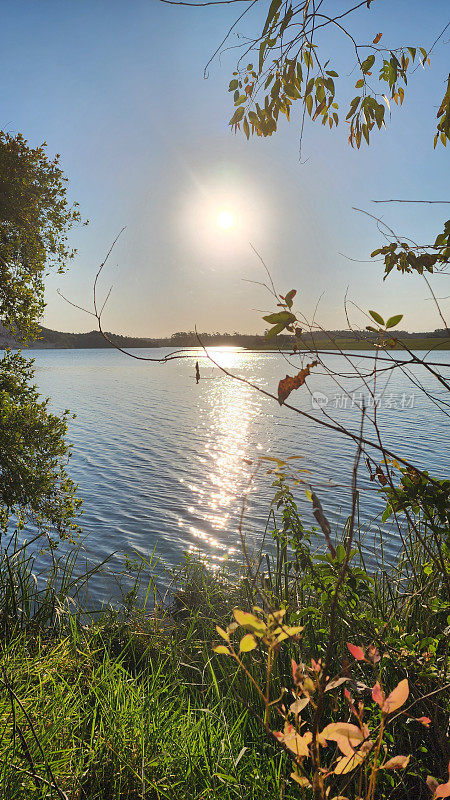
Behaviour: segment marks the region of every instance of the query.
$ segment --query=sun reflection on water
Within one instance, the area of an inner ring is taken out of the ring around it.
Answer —
[[[203,481],[200,486],[191,486],[194,504],[189,507],[190,520],[187,524],[189,532],[195,540],[189,547],[189,551],[198,555],[213,569],[219,569],[220,563],[237,551],[235,546],[230,546],[229,533],[235,522],[232,513],[236,505],[235,501],[247,491],[256,445],[251,442],[251,424],[260,409],[249,387],[222,374],[205,359],[200,367],[205,379],[198,405],[200,418],[199,429],[207,429],[207,435],[200,436],[205,443],[203,452],[198,453],[197,462],[202,465]],[[242,353],[233,349],[218,348],[211,352],[214,359],[227,369],[239,369],[243,360]],[[221,532],[227,532],[227,536],[220,536]],[[248,353],[244,357],[248,365]],[[226,537],[229,544],[223,543]]]

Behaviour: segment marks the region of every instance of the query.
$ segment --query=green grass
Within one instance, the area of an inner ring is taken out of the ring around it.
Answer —
[[[272,747],[261,742],[260,732],[241,705],[232,699],[217,693],[216,679],[212,670],[197,687],[184,680],[178,659],[166,655],[156,660],[142,652],[139,671],[134,675],[127,664],[127,650],[112,658],[98,634],[46,642],[40,636],[30,641],[23,633],[1,647],[2,666],[17,698],[11,698],[4,687],[0,695],[0,721],[3,759],[0,774],[0,797],[10,800],[57,797],[55,789],[43,782],[55,783],[73,800],[86,797],[90,800],[131,800],[135,798],[195,798],[280,797],[286,767],[283,756]],[[41,743],[38,748],[33,730]]]
[[[289,758],[265,733],[258,719],[262,705],[248,680],[231,659],[213,654],[216,621],[224,627],[231,621],[233,606],[250,609],[260,590],[247,579],[212,573],[195,560],[187,559],[179,575],[170,607],[146,609],[131,601],[120,610],[106,610],[89,623],[67,600],[75,592],[68,559],[55,563],[40,589],[32,578],[34,560],[25,550],[0,558],[0,623],[4,631],[0,645],[0,734],[2,758],[0,764],[0,797],[5,800],[193,800],[246,798],[292,800],[302,795],[290,778],[292,768]],[[430,799],[425,780],[427,773],[444,779],[448,756],[445,732],[450,693],[439,694],[448,677],[448,637],[444,635],[450,606],[445,602],[440,571],[424,569],[423,552],[411,537],[397,566],[381,565],[373,580],[366,570],[356,546],[339,602],[337,630],[330,673],[338,675],[347,656],[346,640],[365,646],[372,642],[389,655],[382,672],[388,689],[407,676],[416,716],[427,715],[433,720],[430,728],[399,718],[392,727],[389,754],[412,753],[412,767],[406,783],[395,775],[395,786],[383,775],[379,799],[401,800],[405,797]],[[293,550],[282,543],[298,512],[292,504],[282,533],[274,531],[275,541],[262,584],[269,607],[286,606],[289,624],[304,624],[301,648],[294,642],[283,645],[273,670],[273,696],[292,684],[290,659],[322,658],[328,645],[330,604],[339,569],[340,548],[336,560],[315,549],[314,535],[304,531]],[[265,666],[263,648],[246,655],[246,663],[260,685],[264,684]],[[353,673],[369,685],[374,679],[368,666],[353,664]],[[333,701],[330,694],[329,721],[342,714],[342,696]],[[274,711],[272,728],[282,728],[283,720]],[[369,707],[372,700],[362,693]]]

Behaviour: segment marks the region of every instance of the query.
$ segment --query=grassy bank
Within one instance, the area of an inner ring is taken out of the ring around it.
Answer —
[[[381,676],[387,692],[406,679],[409,685],[408,703],[390,723],[384,745],[389,755],[411,755],[408,770],[381,771],[374,798],[431,798],[426,776],[444,780],[448,758],[448,605],[445,574],[431,568],[413,532],[406,538],[399,562],[391,566],[381,563],[374,574],[367,570],[357,541],[338,594],[334,627],[331,620],[336,589],[346,551],[347,525],[334,555],[321,549],[315,532],[304,531],[289,491],[285,493],[281,527],[274,521],[268,553],[252,557],[239,574],[213,574],[200,563],[188,559],[178,575],[170,603],[146,609],[128,597],[128,605],[85,618],[73,601],[74,587],[68,579],[62,589],[55,567],[40,590],[31,578],[34,561],[3,552],[1,567],[2,578],[0,730],[2,739],[1,796],[8,800],[57,797],[72,800],[131,800],[149,798],[312,798],[312,792],[292,779],[295,757],[272,733],[283,728],[283,708],[299,696],[292,679],[291,658],[306,666],[326,659],[330,677],[338,680],[337,688],[326,695],[321,726],[342,718],[351,719],[343,692],[348,686],[355,702],[364,703],[366,723],[377,731],[381,712],[370,696],[375,673]],[[268,650],[263,643],[241,656],[245,671],[234,659],[212,652],[221,640],[216,631],[216,623],[225,628],[234,620],[232,608],[251,612],[257,602],[260,618],[282,607],[286,624],[303,627],[301,634],[290,637],[274,650],[269,692],[274,701],[269,725],[263,726],[264,707],[257,686],[266,687]],[[381,659],[376,663],[354,661],[346,642],[376,649]],[[344,774],[335,781],[350,800],[358,794]],[[302,713],[302,725],[312,725],[314,700]],[[324,769],[335,751],[329,747],[324,752]]]
[[[149,613],[135,607],[126,611],[108,610],[88,625],[81,624],[79,614],[61,610],[63,598],[59,595],[56,616],[50,619],[49,609],[37,616],[39,609],[33,601],[27,607],[33,612],[14,627],[12,606],[3,608],[3,623],[9,614],[1,645],[2,687],[0,695],[0,728],[2,732],[1,797],[7,799],[68,797],[95,800],[147,798],[217,798],[281,796],[286,772],[283,755],[270,743],[263,740],[258,724],[249,714],[228,683],[229,675],[212,655],[211,644],[215,634],[214,619],[228,613],[229,586],[214,580],[200,565],[189,564],[181,577],[173,607]],[[19,607],[23,585],[17,572],[9,577],[16,583],[10,595]],[[41,594],[42,602],[49,604],[49,593]],[[47,626],[39,624],[45,615]]]

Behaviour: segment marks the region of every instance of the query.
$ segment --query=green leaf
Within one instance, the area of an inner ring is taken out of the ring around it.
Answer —
[[[313,59],[311,55],[310,51],[306,50],[305,52],[304,50],[303,57],[306,65],[310,70],[313,66]]]
[[[365,73],[370,70],[373,65],[375,61],[375,55],[371,54],[365,59],[361,65],[361,70]]]
[[[266,333],[267,338],[272,338],[283,331],[285,327],[284,323],[280,323],[275,325]]]
[[[262,35],[265,35],[269,28],[271,23],[273,20],[281,5],[281,0],[272,0],[265,23]]]
[[[375,117],[379,128],[381,128],[384,119],[385,109],[381,104],[377,104],[375,111]]]
[[[358,80],[355,85],[355,88],[360,88],[364,86],[364,79],[362,78]]]
[[[244,115],[244,108],[245,107],[242,106],[238,107],[230,121],[229,124],[232,125],[236,124],[241,121]]]
[[[282,324],[285,326],[296,320],[295,316],[291,312],[285,311],[281,312],[273,313],[269,315],[263,317],[264,320],[272,324]]]
[[[284,87],[284,91],[287,96],[293,99],[299,99],[301,95],[297,88],[294,85],[290,84],[286,84]]]
[[[297,292],[295,289],[291,289],[285,296],[285,302],[288,307],[288,308],[292,308],[293,302],[293,300]]]
[[[260,45],[259,52],[259,73],[261,73],[263,67],[265,50],[267,46],[267,40],[263,40]]]
[[[386,323],[386,329],[391,328],[395,326],[400,322],[403,317],[403,314],[398,314],[391,317],[390,317]]]
[[[238,87],[238,80],[236,79],[232,79],[229,85],[229,90],[230,92],[236,90]]]
[[[217,772],[213,774],[224,782],[230,782],[234,784],[237,783],[237,779],[233,776],[232,775],[220,772]]]
[[[375,323],[376,322],[380,325],[384,326],[385,324],[384,320],[376,311],[370,310],[369,311],[370,316],[374,319]]]
[[[307,83],[306,86],[305,93],[305,97],[311,93],[314,86],[314,79],[312,78],[310,78]]]

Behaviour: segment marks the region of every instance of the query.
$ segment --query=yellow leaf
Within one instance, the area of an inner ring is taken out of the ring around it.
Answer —
[[[249,633],[242,638],[240,642],[240,652],[249,652],[256,648],[257,642],[253,635]]]
[[[316,691],[316,686],[310,677],[306,676],[303,680],[302,685],[302,689],[304,693],[312,694]]]
[[[229,634],[219,626],[217,625],[216,624],[216,630],[217,632],[225,641],[229,641]]]
[[[284,631],[288,633],[289,636],[294,636],[300,633],[304,630],[304,626],[284,626]]]
[[[333,772],[338,775],[346,774],[354,769],[363,763],[365,755],[359,752],[355,752],[350,755],[345,755],[339,758]]]
[[[254,615],[243,611],[239,609],[234,609],[233,611],[236,622],[240,625],[249,629],[254,633],[258,635],[263,635],[266,630],[266,626],[264,622]]]
[[[288,633],[286,632],[281,631],[277,636],[276,641],[278,643],[280,643],[285,640],[290,638]]]
[[[305,757],[309,756],[309,752],[307,743],[304,737],[299,735],[293,726],[286,722],[284,732],[274,731],[274,736],[296,755],[300,757]]]
[[[229,655],[230,653],[229,649],[223,645],[219,645],[215,647],[214,646],[213,650],[215,653],[220,654],[225,654]]]
[[[277,628],[274,633],[277,637],[277,644],[296,635],[303,631],[304,626],[292,626],[294,627],[287,626],[283,626],[283,628]]]

